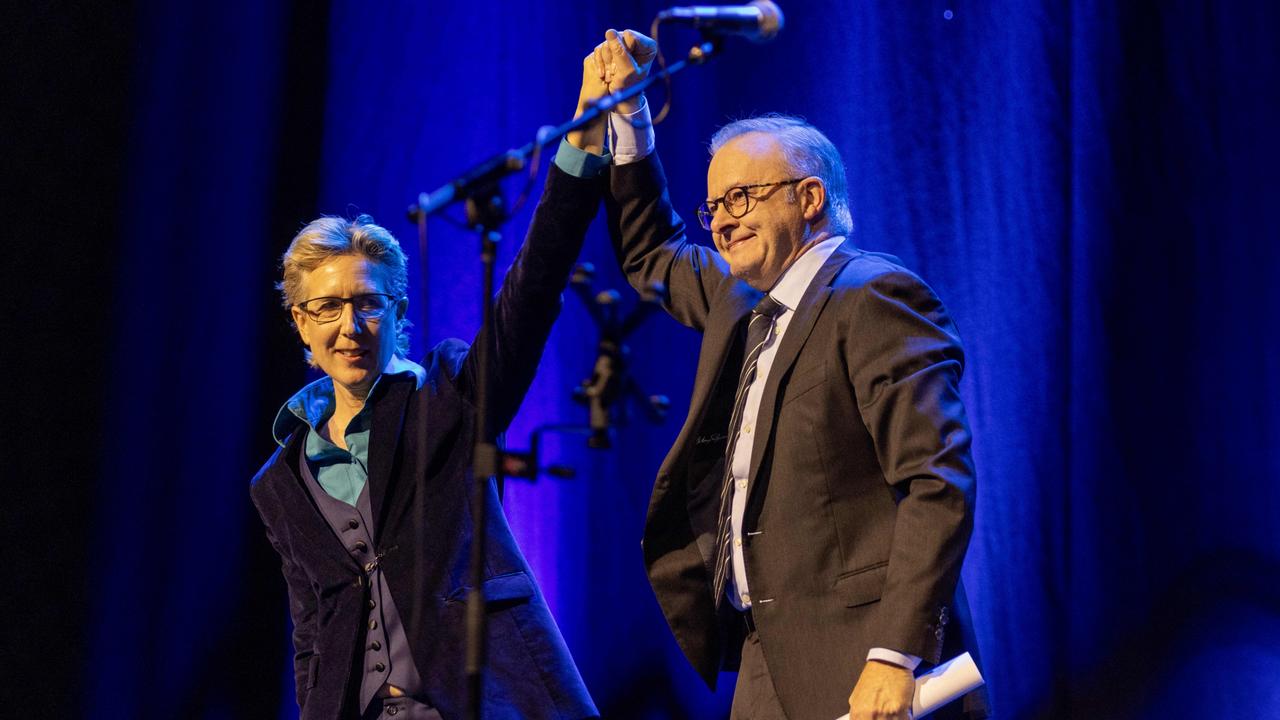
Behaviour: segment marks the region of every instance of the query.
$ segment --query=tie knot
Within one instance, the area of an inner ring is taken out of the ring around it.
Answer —
[[[753,314],[763,316],[771,319],[775,319],[785,310],[785,306],[776,300],[770,295],[766,294],[753,309]]]

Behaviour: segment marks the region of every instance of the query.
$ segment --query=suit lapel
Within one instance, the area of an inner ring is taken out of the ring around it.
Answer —
[[[831,285],[837,274],[858,253],[847,241],[837,247],[819,270],[805,292],[789,323],[770,368],[756,420],[756,440],[753,444],[749,476],[750,487],[754,488],[756,477],[772,432],[780,382],[788,373],[808,339],[832,292]]]
[[[368,459],[368,485],[370,506],[374,521],[375,545],[381,536],[385,519],[384,510],[386,500],[393,490],[392,472],[400,438],[409,397],[414,385],[412,377],[387,378],[385,391],[380,398],[376,399],[371,420]]]
[[[686,435],[698,431],[711,394],[721,373],[739,324],[764,295],[744,283],[731,283],[727,302],[714,304],[706,323],[699,364],[691,397],[689,418],[690,424],[683,430]],[[676,447],[683,446],[678,440]]]
[[[330,526],[307,484],[299,464],[302,460],[303,448],[308,431],[306,425],[300,424],[287,442],[275,470],[279,475],[277,484],[278,501],[299,534],[308,539],[305,545],[330,555],[334,561],[347,565],[356,564]]]

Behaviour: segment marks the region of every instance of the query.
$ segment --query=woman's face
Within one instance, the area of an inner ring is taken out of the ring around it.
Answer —
[[[291,307],[293,318],[302,340],[309,348],[316,365],[341,386],[362,400],[395,353],[398,324],[404,312],[404,301],[399,301],[382,319],[363,319],[357,315],[353,303],[344,303],[339,319],[326,323],[319,323],[296,305]],[[388,269],[362,255],[342,255],[330,259],[302,277],[302,301],[323,297],[345,298],[374,293],[389,294]]]

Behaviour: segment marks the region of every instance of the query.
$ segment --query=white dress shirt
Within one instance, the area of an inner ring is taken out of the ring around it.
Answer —
[[[758,356],[755,376],[748,387],[742,415],[741,426],[732,453],[732,488],[731,511],[732,543],[731,550],[732,568],[728,588],[729,599],[736,608],[744,610],[752,606],[742,548],[742,523],[748,492],[749,468],[756,435],[755,430],[762,397],[777,350],[802,298],[818,271],[842,241],[843,237],[833,237],[823,241],[806,251],[788,267],[768,294],[784,308],[776,318],[773,332],[767,340]]]

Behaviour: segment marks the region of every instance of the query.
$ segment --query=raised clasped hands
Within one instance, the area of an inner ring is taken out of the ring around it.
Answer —
[[[657,42],[634,30],[624,30],[621,34],[611,28],[605,35],[605,40],[596,46],[583,60],[582,82],[575,117],[585,112],[592,102],[601,96],[629,88],[645,79],[657,54]],[[604,122],[602,118],[582,129],[568,133],[567,140],[576,147],[598,154],[603,150]],[[617,112],[633,113],[639,108],[639,98],[617,104]]]
[[[657,43],[644,35],[632,30],[624,30],[621,34],[610,28],[605,35],[605,41],[597,46],[593,52],[604,72],[603,79],[609,92],[615,93],[629,88],[646,79],[657,53]],[[618,111],[625,113],[635,112],[638,105],[637,98],[619,104]]]

